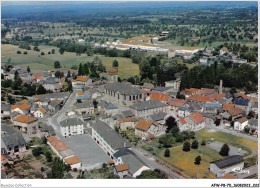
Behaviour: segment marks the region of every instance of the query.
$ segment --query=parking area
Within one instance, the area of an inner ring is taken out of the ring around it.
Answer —
[[[106,162],[111,160],[111,159],[94,141],[89,134],[83,134],[85,135],[81,135],[73,136],[69,138],[65,138],[63,137],[61,138],[69,147],[80,159],[82,162],[83,169],[87,169],[87,170],[100,167],[103,163],[107,163]]]
[[[229,145],[230,150],[229,151],[229,156],[234,155],[240,155],[242,156],[246,154],[247,152],[243,150],[240,148],[239,148]],[[208,144],[209,147],[217,151],[218,152],[220,151],[222,146],[223,146],[224,143],[223,142],[215,141],[213,142]]]

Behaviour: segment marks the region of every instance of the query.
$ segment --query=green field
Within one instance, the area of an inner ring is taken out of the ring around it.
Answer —
[[[38,52],[31,50],[20,49],[18,46],[7,44],[2,44],[2,50],[1,59],[2,63],[6,63],[10,57],[12,65],[18,65],[23,68],[27,68],[29,65],[33,73],[34,72],[41,72],[45,70],[54,70],[53,65],[54,61],[59,61],[62,67],[69,68],[73,65],[78,65],[81,63],[91,62],[95,56],[88,56],[85,54],[80,55],[82,56],[77,56],[76,53],[66,52],[62,55],[58,53],[59,49],[55,47],[49,46],[39,46],[40,52]],[[99,56],[102,60],[103,64],[106,66],[107,70],[111,69],[113,60],[118,60],[119,64],[119,77],[123,78],[127,78],[135,75],[139,75],[139,67],[137,64],[133,64],[130,58],[116,57],[111,57]],[[47,54],[51,49],[55,49],[55,54]],[[26,56],[23,53],[25,51],[29,52]],[[17,54],[18,50],[23,54]],[[42,51],[46,55],[40,55]]]

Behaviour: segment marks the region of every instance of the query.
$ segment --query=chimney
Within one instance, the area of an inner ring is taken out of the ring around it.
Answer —
[[[219,89],[219,94],[222,94],[223,81],[224,80],[220,80]]]

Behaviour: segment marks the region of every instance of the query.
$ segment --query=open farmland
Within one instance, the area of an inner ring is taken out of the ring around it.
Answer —
[[[58,53],[59,49],[55,47],[49,46],[45,46],[41,45],[39,46],[40,52],[30,50],[20,49],[18,46],[7,44],[2,45],[2,50],[1,59],[2,63],[7,63],[9,58],[11,59],[11,63],[15,65],[19,65],[21,67],[26,69],[27,66],[30,66],[32,72],[41,72],[44,70],[54,70],[53,65],[54,61],[59,61],[64,68],[69,68],[73,65],[78,65],[81,63],[91,62],[95,56],[87,56],[86,54],[82,54],[78,56],[73,52],[66,52],[62,55]],[[112,62],[116,59],[119,63],[119,76],[123,78],[134,76],[139,74],[139,68],[137,64],[133,64],[130,58],[116,57],[111,57],[99,56],[102,60],[102,62],[108,71],[112,66]],[[55,54],[47,54],[51,49],[55,49]],[[26,55],[22,54],[25,51],[29,53]],[[17,54],[17,51],[21,51],[21,54]],[[40,55],[42,51],[46,55]]]

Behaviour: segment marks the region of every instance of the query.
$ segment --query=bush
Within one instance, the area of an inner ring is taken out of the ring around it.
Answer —
[[[27,51],[23,51],[25,52],[22,54],[27,55],[28,54]]]
[[[42,166],[41,168],[41,172],[44,172],[45,170]]]
[[[194,140],[192,143],[192,144],[191,148],[194,149],[198,149],[198,144],[199,144],[197,140]]]
[[[201,161],[201,156],[200,155],[195,158],[195,162],[193,162],[197,165],[199,165]]]
[[[190,142],[186,141],[183,145],[183,151],[187,151],[186,152],[190,151]]]
[[[223,145],[219,153],[220,155],[224,156],[228,156],[230,148],[229,147],[226,143],[224,144]]]
[[[41,55],[45,55],[45,53],[43,52],[41,52]]]
[[[17,51],[17,54],[21,54],[21,51]]]
[[[42,148],[41,147],[37,147],[33,149],[32,152],[33,156],[35,156],[36,157],[41,155],[42,153]]]
[[[45,155],[47,162],[52,162],[52,157],[51,153],[47,151],[45,154]]]
[[[201,143],[202,146],[205,146],[206,144],[206,140],[204,138]]]
[[[170,157],[170,150],[167,148],[164,153],[165,158],[166,157]]]

